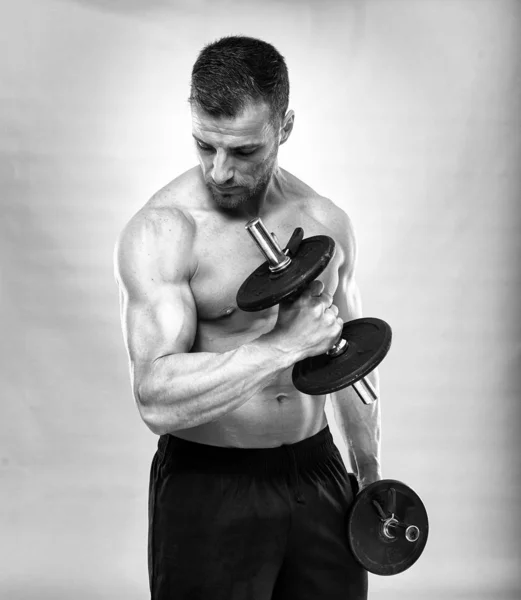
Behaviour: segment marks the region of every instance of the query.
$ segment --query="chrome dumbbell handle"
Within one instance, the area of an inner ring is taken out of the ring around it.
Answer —
[[[274,236],[270,234],[260,218],[256,218],[249,221],[246,225],[246,229],[269,263],[269,269],[273,272],[280,272],[289,266],[291,262],[291,258],[283,251]]]

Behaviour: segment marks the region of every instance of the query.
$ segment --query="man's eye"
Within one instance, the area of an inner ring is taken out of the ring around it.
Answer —
[[[209,152],[213,150],[214,149],[210,146],[208,146],[199,142],[197,142],[198,147],[203,151],[205,152]]]
[[[255,148],[256,149],[246,150],[237,150],[236,153],[237,155],[242,156],[247,156],[251,155],[255,153],[257,149]]]

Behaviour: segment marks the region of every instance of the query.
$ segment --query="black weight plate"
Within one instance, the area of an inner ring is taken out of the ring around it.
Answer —
[[[384,321],[380,319],[367,317],[345,322],[343,328],[341,337],[348,341],[348,349],[338,356],[334,357],[324,354],[307,358],[295,364],[292,374],[294,386],[304,393],[312,395],[320,395],[334,392],[353,384],[376,368],[386,355],[390,348],[392,337],[391,327]]]
[[[423,552],[427,541],[429,528],[427,512],[423,503],[419,497],[410,487],[399,481],[389,479],[376,482],[364,489],[356,498],[347,518],[347,535],[352,552],[358,562],[367,570],[378,575],[393,575],[403,572],[414,564]],[[381,517],[373,504],[374,499],[378,502],[386,514],[390,516],[389,495],[390,487],[395,489],[395,505],[394,514],[397,519],[408,525],[415,525],[419,530],[419,538],[413,542],[407,541],[403,529],[392,529],[396,536],[393,540],[388,538],[383,533]]]
[[[298,291],[319,276],[326,267],[333,256],[335,245],[334,240],[327,236],[320,235],[305,238],[301,243],[289,266],[279,273],[271,273],[268,261],[260,265],[243,283],[240,287],[237,294],[237,303],[239,308],[244,311],[251,312],[259,311],[276,305]]]

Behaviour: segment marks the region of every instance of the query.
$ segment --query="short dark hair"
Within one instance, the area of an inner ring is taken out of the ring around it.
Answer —
[[[190,103],[200,108],[213,117],[236,117],[249,102],[265,101],[270,109],[272,121],[276,122],[283,119],[288,107],[289,97],[289,81],[287,68],[284,57],[270,44],[261,40],[243,36],[227,36],[205,46],[199,55],[192,69]]]

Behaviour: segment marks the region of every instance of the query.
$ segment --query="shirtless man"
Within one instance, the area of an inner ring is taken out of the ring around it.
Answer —
[[[352,558],[345,532],[345,517],[358,488],[379,479],[379,403],[364,406],[349,388],[331,396],[336,418],[357,472],[348,474],[332,438],[324,411],[326,396],[308,396],[296,390],[291,381],[292,365],[305,357],[324,353],[338,339],[343,321],[361,317],[360,298],[354,279],[355,243],[350,221],[342,210],[277,165],[278,147],[288,140],[294,124],[294,111],[288,110],[289,84],[285,60],[269,43],[244,37],[227,37],[204,48],[193,67],[190,98],[194,141],[201,165],[187,171],[158,192],[128,223],[118,241],[115,254],[116,276],[119,283],[124,336],[130,359],[133,393],[143,421],[160,438],[151,468],[149,518],[149,569],[152,600],[180,599],[223,600],[359,600],[367,597],[367,574]],[[336,255],[319,279],[311,284],[298,300],[259,312],[244,313],[236,306],[236,293],[242,282],[264,260],[244,228],[247,221],[258,215],[284,245],[297,225],[309,236],[326,233],[336,241]],[[369,377],[377,386],[376,372]]]

